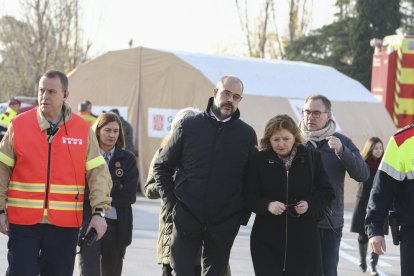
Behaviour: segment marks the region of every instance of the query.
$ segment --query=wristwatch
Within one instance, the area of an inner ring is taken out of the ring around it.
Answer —
[[[103,218],[105,217],[105,213],[104,213],[102,208],[96,208],[94,213],[91,215],[93,216],[97,215]]]

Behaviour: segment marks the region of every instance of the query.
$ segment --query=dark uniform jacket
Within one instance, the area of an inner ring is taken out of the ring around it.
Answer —
[[[375,178],[368,205],[365,224],[368,237],[377,236],[383,236],[384,232],[383,228],[384,220],[387,217],[389,210],[393,210],[394,215],[399,219],[402,224],[407,225],[414,226],[414,159],[413,155],[414,145],[414,126],[412,125],[394,135],[390,140],[385,151],[383,159]]]
[[[174,208],[174,224],[180,233],[209,231],[218,243],[230,241],[228,234],[232,236],[231,242],[237,233],[241,220],[244,208],[244,201],[243,194],[247,164],[252,155],[256,150],[257,139],[254,129],[239,119],[240,114],[238,110],[233,114],[230,121],[225,123],[219,122],[208,113],[214,101],[211,97],[207,109],[204,113],[186,119],[180,123],[161,152],[154,165],[154,177],[160,191],[160,195],[168,210]],[[173,175],[177,169],[177,173],[173,181]]]
[[[113,183],[113,186],[110,194],[112,198],[111,206],[116,208],[117,220],[117,229],[119,234],[118,241],[120,246],[128,246],[132,240],[133,218],[131,205],[135,203],[138,178],[138,171],[136,163],[136,159],[133,153],[126,150],[119,149],[116,145],[114,154],[110,160],[108,165],[111,175]],[[89,201],[89,190],[85,189],[84,213],[83,224],[81,229],[80,238],[88,227],[91,216],[91,211]]]

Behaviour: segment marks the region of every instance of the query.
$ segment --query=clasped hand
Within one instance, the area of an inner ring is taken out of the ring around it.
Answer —
[[[268,204],[267,210],[271,213],[275,215],[280,215],[284,213],[288,206],[288,205],[278,201],[273,201]],[[301,200],[294,205],[292,206],[297,214],[301,215],[302,214],[306,213],[308,209],[308,205],[307,201]]]

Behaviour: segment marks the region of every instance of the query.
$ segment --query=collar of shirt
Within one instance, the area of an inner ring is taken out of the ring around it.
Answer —
[[[108,164],[111,159],[114,153],[115,149],[115,147],[113,147],[112,150],[109,151],[106,156],[107,156],[108,160]],[[105,156],[106,152],[102,149],[100,147],[99,151],[100,149],[100,153],[104,158]]]
[[[217,121],[222,122],[224,123],[229,121],[231,120],[231,116],[230,116],[227,118],[223,120],[220,120],[214,113],[211,107],[209,112],[210,114],[210,115],[214,117]]]

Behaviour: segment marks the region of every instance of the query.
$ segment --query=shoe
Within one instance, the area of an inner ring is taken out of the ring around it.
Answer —
[[[359,267],[361,268],[361,271],[365,273],[367,269],[367,265],[366,258],[367,252],[368,242],[366,243],[358,243],[359,247],[360,261]]]
[[[371,275],[374,276],[379,276],[379,275],[376,268],[378,262],[379,256],[379,255],[373,252],[371,252],[371,256],[369,266],[369,270]]]
[[[359,268],[360,267],[362,272],[365,273],[367,269],[367,263],[366,262],[362,262],[359,264]]]

